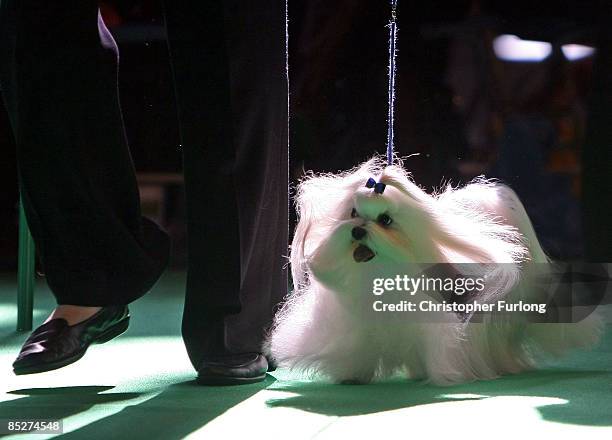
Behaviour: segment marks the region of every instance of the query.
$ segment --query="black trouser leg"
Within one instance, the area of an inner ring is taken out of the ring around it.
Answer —
[[[137,185],[124,131],[117,90],[117,47],[99,15],[97,2],[93,0],[2,0],[2,57],[0,77],[16,141],[19,176],[26,214],[49,284],[59,304],[96,305],[126,304],[144,294],[156,281],[165,267],[168,256],[168,237],[156,225],[141,218]]]
[[[287,292],[286,257],[287,253],[288,203],[287,86],[285,64],[285,2],[276,0],[261,2],[188,2],[177,0],[166,2],[166,18],[175,82],[184,157],[188,226],[188,274],[183,326],[183,336],[192,362],[197,369],[203,355],[221,349],[210,340],[216,336],[219,322],[225,321],[226,337],[223,349],[234,351],[260,351],[265,328],[270,324],[275,307]]]

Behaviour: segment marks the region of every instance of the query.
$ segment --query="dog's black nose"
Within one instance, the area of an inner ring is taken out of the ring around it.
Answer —
[[[357,226],[352,229],[352,237],[356,240],[360,240],[364,238],[366,236],[367,232],[364,228]]]

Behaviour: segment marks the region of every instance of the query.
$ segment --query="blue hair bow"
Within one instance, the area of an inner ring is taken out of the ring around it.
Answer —
[[[373,188],[375,193],[378,194],[382,194],[384,191],[386,186],[385,184],[381,182],[376,182],[371,176],[367,181],[365,186],[368,188]]]

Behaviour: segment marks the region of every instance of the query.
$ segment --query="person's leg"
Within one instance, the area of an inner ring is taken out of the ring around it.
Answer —
[[[146,292],[160,276],[168,257],[168,238],[157,226],[141,218],[138,192],[132,163],[124,132],[117,90],[117,47],[99,15],[96,0],[65,0],[52,2],[41,0],[2,0],[2,57],[0,78],[16,141],[20,185],[26,214],[49,285],[59,305],[96,307],[129,303]]]
[[[192,362],[196,370],[207,355],[220,352],[260,352],[265,328],[270,324],[275,307],[288,291],[286,266],[288,217],[288,136],[287,91],[285,37],[285,1],[246,2],[201,2],[196,5],[180,0],[166,3],[166,19],[175,83],[184,156],[188,225],[188,274],[183,326],[183,336]]]
[[[35,330],[25,342],[13,365],[15,374],[32,374],[63,367],[80,359],[91,343],[103,343],[124,332],[129,324],[129,312],[126,305],[149,290],[165,268],[169,253],[168,236],[153,223],[142,218],[140,214],[138,190],[124,133],[117,91],[117,47],[99,15],[97,3],[93,0],[1,0],[0,5],[0,79],[16,142],[20,189],[28,222],[51,290],[59,305],[46,322]]]
[[[286,0],[270,0],[255,2],[232,1],[227,3],[226,15],[228,25],[226,29],[230,58],[230,71],[232,98],[233,137],[237,153],[235,171],[240,221],[241,251],[241,277],[240,296],[242,312],[226,318],[226,336],[228,348],[237,352],[260,351],[263,340],[277,307],[287,294],[288,242],[288,168],[288,121],[288,82],[286,40]]]
[[[166,23],[174,79],[183,157],[183,168],[186,186],[187,244],[187,281],[183,320],[183,337],[191,360],[196,369],[205,353],[224,351],[224,316],[241,310],[238,295],[240,284],[240,245],[237,200],[233,172],[235,153],[232,136],[227,53],[225,47],[222,2],[203,2],[193,3],[179,0],[165,3]]]

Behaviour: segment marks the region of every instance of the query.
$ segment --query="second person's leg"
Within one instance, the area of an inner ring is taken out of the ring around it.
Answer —
[[[175,80],[184,158],[188,224],[188,275],[183,327],[183,336],[193,365],[197,370],[210,354],[260,352],[265,330],[271,321],[275,307],[287,292],[286,264],[288,225],[288,128],[285,36],[285,1],[245,2],[200,2],[197,6],[181,0],[166,3],[166,19]]]

